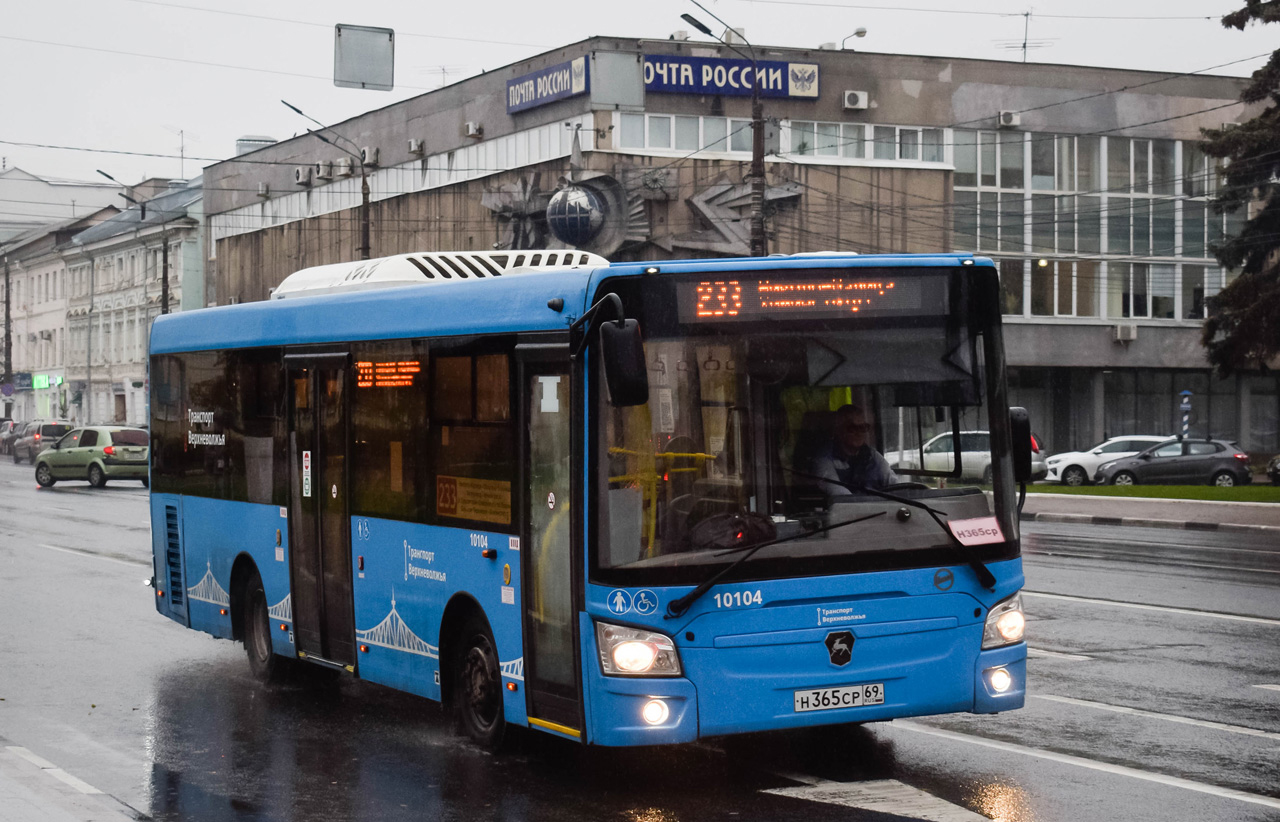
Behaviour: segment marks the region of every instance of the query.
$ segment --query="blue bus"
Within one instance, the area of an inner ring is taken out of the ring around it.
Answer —
[[[995,713],[1023,706],[1026,679],[1016,487],[1030,475],[1029,423],[1007,400],[998,277],[991,260],[962,254],[865,256],[833,254],[615,264],[584,252],[553,250],[414,254],[302,270],[285,279],[269,300],[162,316],[151,332],[151,514],[157,609],[189,628],[244,643],[251,672],[265,682],[314,665],[438,700],[477,743],[494,748],[515,725],[602,747],[669,744],[725,735],[956,712]],[[965,446],[977,432],[984,451]]]

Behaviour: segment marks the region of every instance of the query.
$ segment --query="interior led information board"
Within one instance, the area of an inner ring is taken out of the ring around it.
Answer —
[[[939,314],[945,312],[947,304],[947,275],[902,275],[891,270],[880,270],[857,275],[830,275],[780,279],[776,277],[690,281],[676,285],[681,322],[739,321],[765,319],[829,319],[871,316]]]

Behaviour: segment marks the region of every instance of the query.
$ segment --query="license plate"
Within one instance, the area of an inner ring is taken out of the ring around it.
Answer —
[[[882,683],[874,683],[835,688],[798,690],[794,692],[794,712],[804,712],[884,704],[884,687]]]

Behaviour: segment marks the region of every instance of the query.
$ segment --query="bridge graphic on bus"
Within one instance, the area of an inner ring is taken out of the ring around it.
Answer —
[[[195,586],[187,589],[188,600],[199,601],[226,607],[230,605],[229,593],[219,585],[211,571],[211,562],[207,562],[207,572]]]
[[[425,642],[412,631],[399,615],[396,608],[394,596],[391,601],[391,611],[379,624],[369,629],[356,631],[357,640],[362,643],[420,655],[433,659],[439,659],[439,648]]]
[[[268,610],[269,615],[272,619],[289,622],[292,622],[291,594],[288,594],[282,601],[272,606]]]

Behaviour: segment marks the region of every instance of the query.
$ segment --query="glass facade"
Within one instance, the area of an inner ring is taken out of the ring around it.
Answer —
[[[955,192],[952,224],[954,249],[1019,256],[1002,262],[1002,275],[1010,277],[1019,263],[1027,292],[1023,300],[1006,300],[1008,313],[1019,316],[1101,317],[1120,319],[1203,319],[1205,301],[1224,286],[1224,273],[1212,258],[1212,243],[1237,228],[1242,215],[1214,215],[1207,202],[1216,192],[1218,171],[1193,143],[1172,140],[959,130],[954,131]]]

